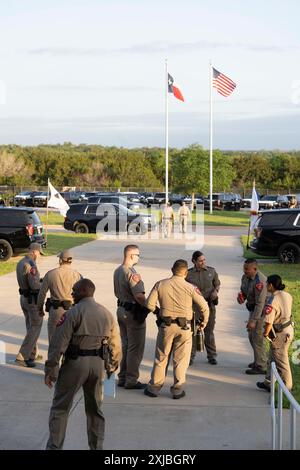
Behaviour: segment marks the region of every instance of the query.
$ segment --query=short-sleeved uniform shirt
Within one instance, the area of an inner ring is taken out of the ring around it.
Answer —
[[[129,267],[125,265],[121,265],[115,270],[114,275],[114,291],[115,295],[120,301],[125,302],[135,302],[134,296],[141,293],[145,294],[145,287],[140,275],[136,271],[134,267]]]
[[[26,255],[25,257],[18,262],[16,270],[18,284],[21,289],[27,289],[35,291],[39,290],[40,286],[40,275],[36,264],[33,259]]]
[[[257,320],[261,319],[262,313],[265,303],[267,295],[266,278],[263,274],[258,271],[254,278],[249,278],[244,275],[242,276],[241,287],[241,291],[244,295],[250,305],[253,305],[253,308],[250,312],[250,320]]]
[[[145,305],[152,311],[154,311],[158,301],[160,305],[160,315],[162,316],[175,318],[180,317],[184,317],[188,320],[191,320],[193,316],[193,303],[199,306],[203,314],[203,321],[206,325],[209,315],[209,309],[207,303],[197,287],[188,282],[182,277],[174,275],[171,278],[162,280],[156,283],[152,289]]]
[[[292,303],[293,301],[292,297],[289,293],[282,291],[275,291],[274,294],[268,297],[263,311],[264,317],[265,322],[271,324],[283,324],[289,321],[291,317],[292,313]]]

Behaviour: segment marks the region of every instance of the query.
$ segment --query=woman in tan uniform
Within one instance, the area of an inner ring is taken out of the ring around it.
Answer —
[[[285,287],[279,275],[272,275],[267,277],[267,289],[270,295],[267,299],[263,312],[265,320],[264,332],[264,336],[270,339],[270,353],[267,373],[264,382],[257,382],[257,387],[270,392],[271,374],[271,362],[275,362],[278,371],[283,381],[290,391],[293,385],[291,372],[288,355],[288,351],[294,335],[294,330],[292,320],[292,296],[288,293],[284,291]]]

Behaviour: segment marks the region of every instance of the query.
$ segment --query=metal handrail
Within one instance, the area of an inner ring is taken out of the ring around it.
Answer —
[[[299,413],[300,415],[300,405],[295,399],[282,380],[276,367],[275,362],[271,362],[271,409],[272,431],[272,450],[282,450],[282,415],[283,393],[290,403],[290,450],[296,450],[296,414]],[[275,398],[275,389],[276,381],[278,384],[278,392],[277,415],[276,417]]]

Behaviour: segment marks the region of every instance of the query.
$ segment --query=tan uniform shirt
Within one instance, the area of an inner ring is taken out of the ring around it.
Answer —
[[[26,255],[24,258],[19,261],[16,268],[17,279],[20,289],[28,289],[36,291],[40,289],[40,275],[35,262],[33,259]]]
[[[121,265],[115,270],[114,275],[114,294],[120,301],[125,302],[135,302],[134,295],[142,293],[145,293],[145,287],[140,275],[136,271],[133,267],[129,267],[125,265]]]
[[[185,217],[189,218],[190,216],[190,211],[188,207],[186,206],[181,206],[178,211],[178,214],[179,218]]]
[[[161,313],[159,314],[163,317],[168,316],[174,319],[178,317],[184,317],[188,320],[191,320],[193,316],[193,301],[201,309],[203,316],[203,323],[206,325],[208,321],[209,313],[209,309],[207,304],[197,287],[187,282],[183,277],[177,276],[172,276],[171,278],[159,281],[153,287],[145,305],[153,312],[155,309],[158,301],[160,305]]]
[[[263,311],[265,320],[266,323],[273,324],[282,324],[287,322],[291,319],[292,311],[292,304],[293,300],[292,296],[288,293],[283,291],[275,291],[274,294],[267,298],[266,304]]]
[[[169,219],[173,220],[174,218],[174,212],[171,206],[164,206],[162,210],[162,219]]]
[[[261,319],[262,312],[264,307],[267,295],[266,278],[263,274],[258,271],[256,275],[252,280],[243,275],[241,283],[241,291],[247,299],[248,304],[253,305],[253,309],[250,313],[250,320],[257,320]]]
[[[50,289],[51,300],[66,300],[73,301],[71,294],[72,290],[74,284],[82,278],[80,273],[72,269],[70,265],[63,264],[58,267],[52,270],[47,272],[43,280],[40,290],[37,303],[38,309],[42,309],[44,304],[45,298],[48,291]]]
[[[206,300],[210,300],[211,297],[216,298],[220,287],[220,281],[218,275],[216,271],[213,267],[207,266],[205,268],[201,268],[198,270],[194,267],[188,270],[188,274],[186,280],[191,283],[198,287],[201,293]]]
[[[58,365],[61,355],[65,353],[69,343],[77,345],[82,349],[99,349],[104,337],[108,337],[108,343],[111,347],[112,361],[112,365],[118,366],[121,358],[121,343],[119,329],[117,323],[111,313],[103,306],[97,303],[94,298],[89,297],[83,299],[65,313],[63,319],[58,326],[49,347],[48,358],[45,365],[45,369],[46,373]]]

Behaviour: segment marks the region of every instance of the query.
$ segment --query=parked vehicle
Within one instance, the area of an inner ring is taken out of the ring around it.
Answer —
[[[284,208],[288,208],[289,204],[289,201],[286,195],[265,195],[258,201],[259,205],[259,209],[273,209]]]
[[[38,207],[45,207],[47,206],[48,196],[48,192],[41,192],[38,194],[34,195],[33,200],[33,206]]]
[[[143,208],[143,204],[134,202],[132,202],[123,197],[118,195],[118,193],[110,194],[105,194],[89,197],[87,202],[90,203],[95,203],[99,204],[108,203],[112,203],[119,204],[130,209],[134,211],[139,210]]]
[[[92,197],[97,195],[99,193],[94,191],[92,192],[81,192],[79,193],[78,202],[87,202],[89,197]]]
[[[286,195],[288,199],[290,205],[290,203],[292,198],[295,198],[297,201],[297,207],[300,207],[300,194],[289,194],[287,195]]]
[[[250,247],[252,251],[261,255],[276,256],[284,263],[293,263],[300,262],[300,209],[279,209],[275,211],[271,210],[262,212],[255,225],[254,231],[256,236],[250,244]]]
[[[32,207],[33,205],[33,197],[41,193],[41,191],[22,191],[22,192],[16,195],[14,199],[15,206],[17,207],[21,206]]]
[[[141,202],[140,198],[139,193],[135,192],[118,192],[113,194],[118,195],[122,197],[127,198],[127,200],[131,202],[139,203]]]
[[[252,194],[248,195],[245,196],[245,197],[241,199],[241,207],[244,208],[251,208],[252,196]]]
[[[91,203],[85,204],[81,203],[79,204],[73,204],[67,212],[64,224],[65,230],[71,230],[77,233],[94,233],[98,231],[111,232],[127,232],[130,234],[135,234],[139,233],[143,234],[156,229],[156,222],[147,214],[137,213],[119,204],[113,203],[103,203],[99,204]]]
[[[232,210],[239,211],[241,207],[242,204],[240,195],[233,193],[212,193],[213,210]],[[209,211],[210,207],[210,195],[208,195],[204,200],[204,209]]]
[[[68,204],[78,203],[82,194],[82,192],[74,191],[68,191],[66,192],[61,192],[60,194],[65,200]]]
[[[27,208],[5,207],[0,207],[0,261],[7,261],[13,254],[26,249],[33,241],[39,243],[43,246],[45,246],[45,240],[43,234],[43,227],[38,215],[34,209]]]

